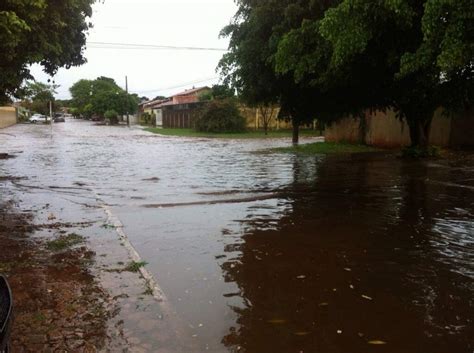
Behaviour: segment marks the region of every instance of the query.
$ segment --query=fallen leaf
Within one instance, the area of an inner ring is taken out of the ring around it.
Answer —
[[[271,324],[282,324],[286,323],[286,320],[282,319],[273,319],[266,321]]]
[[[293,333],[297,336],[305,336],[310,334],[310,332],[306,331],[302,331],[298,332]]]
[[[368,341],[368,344],[377,345],[385,345],[386,343],[385,341],[379,340],[372,340]]]
[[[361,295],[362,298],[372,301],[373,299],[370,297],[366,295]]]
[[[304,279],[307,277],[304,275],[300,275],[295,278],[299,279]]]

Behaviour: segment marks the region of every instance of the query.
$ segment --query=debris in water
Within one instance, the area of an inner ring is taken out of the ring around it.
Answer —
[[[273,319],[266,321],[271,324],[282,324],[286,323],[286,320],[282,319]]]
[[[299,279],[304,279],[307,277],[304,275],[300,275],[295,278]]]
[[[374,299],[366,295],[361,295],[361,297],[367,300],[373,301],[372,300]]]
[[[310,332],[306,331],[302,331],[298,332],[293,333],[297,336],[305,336],[310,334]]]
[[[385,345],[386,343],[385,341],[379,340],[372,340],[368,341],[368,344],[377,345]]]

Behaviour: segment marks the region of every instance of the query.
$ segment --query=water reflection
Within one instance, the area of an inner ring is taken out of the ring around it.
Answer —
[[[474,308],[471,299],[474,288],[472,279],[473,261],[473,195],[466,195],[466,190],[443,183],[453,180],[449,169],[435,168],[423,163],[395,161],[373,156],[353,158],[293,158],[293,180],[275,207],[282,212],[281,217],[257,215],[251,207],[248,211],[252,218],[243,221],[245,233],[238,245],[225,248],[233,254],[221,265],[227,281],[236,283],[239,289],[238,294],[243,300],[232,307],[237,316],[236,322],[221,341],[232,352],[367,352],[375,342],[378,350],[386,352],[472,352]]]

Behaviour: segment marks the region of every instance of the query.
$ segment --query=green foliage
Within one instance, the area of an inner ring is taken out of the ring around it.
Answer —
[[[405,0],[386,0],[382,1],[358,0],[320,1],[306,3],[307,18],[294,28],[286,32],[279,42],[275,70],[283,74],[292,74],[296,82],[308,82],[317,89],[319,97],[328,97],[329,105],[322,100],[317,100],[322,116],[342,114],[357,114],[367,109],[382,109],[391,108],[397,111],[399,117],[407,120],[413,145],[426,145],[433,113],[440,106],[451,108],[473,104],[473,63],[474,3],[469,0],[426,0],[417,2]],[[331,7],[323,7],[330,3]]]
[[[53,240],[51,240],[46,243],[46,247],[50,250],[55,251],[61,251],[82,243],[85,241],[84,237],[75,233],[73,233],[66,235],[62,235],[57,238]]]
[[[196,130],[201,132],[224,133],[241,132],[246,130],[246,119],[241,115],[236,103],[232,100],[215,100],[206,104],[203,108],[196,122]]]
[[[381,150],[377,148],[365,145],[348,143],[320,142],[305,144],[297,146],[288,147],[274,148],[273,150],[277,152],[289,153],[308,154],[336,154],[359,153],[376,152]]]
[[[132,261],[127,264],[127,266],[122,270],[130,272],[139,272],[140,268],[141,268],[147,265],[147,262],[143,261],[135,262],[137,261]]]
[[[52,102],[53,106],[52,105],[53,110],[56,110],[58,104],[55,104],[55,100],[54,95],[56,92],[57,85],[52,85],[34,81],[27,81],[25,85],[22,88],[22,96],[23,100],[22,105],[26,108],[33,112],[40,113],[40,114],[49,115],[50,110],[49,107],[49,103]]]
[[[69,89],[72,97],[71,106],[77,109],[78,113],[90,118],[94,114],[103,116],[107,110],[115,110],[119,116],[128,113],[132,114],[137,111],[139,100],[138,94],[128,94],[120,87],[116,83],[113,79],[105,77],[100,77],[94,80],[81,80],[77,82]]]
[[[435,158],[440,156],[440,148],[436,146],[427,146],[426,148],[422,148],[418,146],[410,146],[412,147],[407,147],[402,150],[402,157],[407,158],[419,159],[424,158]]]
[[[104,113],[104,117],[107,119],[112,119],[117,118],[118,114],[115,110],[108,110]]]
[[[20,86],[25,79],[30,79],[30,65],[34,63],[40,63],[47,74],[54,75],[60,67],[69,67],[83,64],[85,60],[82,52],[86,42],[85,34],[89,28],[87,18],[92,15],[91,5],[96,0],[65,0],[61,1],[45,0],[2,0],[0,7],[0,50],[1,54],[0,69],[0,103],[7,101],[14,96],[18,97],[21,92]]]
[[[235,92],[233,88],[228,86],[224,84],[216,84],[212,86],[212,97],[215,99],[226,99],[235,97]]]
[[[213,91],[203,91],[205,92],[201,92],[198,96],[198,100],[201,102],[209,101],[213,99],[214,98],[212,92]]]
[[[217,138],[246,139],[254,139],[277,138],[290,138],[292,135],[292,131],[288,130],[277,130],[269,131],[266,135],[263,130],[246,130],[242,132],[230,133],[218,133],[200,132],[193,129],[179,128],[163,128],[146,128],[145,131],[161,135],[170,136],[195,137]],[[300,131],[302,136],[320,136],[319,132],[314,130],[304,129]]]
[[[272,0],[253,1],[249,0],[236,1],[239,7],[233,22],[222,30],[221,35],[230,37],[229,52],[224,55],[219,64],[219,69],[224,78],[224,83],[234,88],[245,103],[254,106],[262,105],[269,106],[280,104],[280,118],[293,121],[294,127],[310,122],[316,117],[321,120],[331,119],[347,107],[340,102],[347,90],[345,81],[341,80],[342,84],[330,91],[327,87],[314,85],[317,81],[318,67],[324,66],[329,56],[324,49],[330,45],[319,35],[314,37],[314,31],[308,31],[302,36],[294,32],[303,25],[312,27],[311,20],[320,20],[326,8],[337,1],[314,1],[304,0],[296,2],[289,0],[276,1]],[[309,43],[319,51],[312,53],[299,62],[300,58]],[[294,72],[296,63],[299,67],[297,75]],[[286,38],[293,32],[294,38]],[[306,75],[306,69],[310,71],[312,75]],[[280,46],[286,49],[280,52]],[[334,80],[328,81],[333,85]]]
[[[112,109],[111,110],[107,110],[104,114],[104,118],[108,120],[112,124],[117,124],[118,122],[118,112]]]
[[[221,99],[219,100],[234,98],[235,94],[234,89],[230,87],[225,84],[216,84],[214,85],[213,85],[210,91],[204,91],[199,94],[198,98],[200,102],[204,102],[209,101],[216,99]]]
[[[146,112],[142,114],[141,117],[145,123],[145,124],[150,125],[155,125],[156,123],[156,116],[154,113],[150,113]]]

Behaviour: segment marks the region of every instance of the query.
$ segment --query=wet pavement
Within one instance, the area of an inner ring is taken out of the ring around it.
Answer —
[[[88,250],[94,253],[94,265],[87,270],[103,298],[102,341],[90,341],[99,350],[186,352],[447,352],[472,353],[474,332],[474,156],[467,154],[446,160],[404,161],[391,154],[364,154],[340,156],[309,156],[269,153],[261,150],[289,144],[289,139],[239,140],[176,138],[150,134],[137,128],[95,126],[89,122],[71,120],[54,126],[52,135],[49,126],[18,125],[1,131],[1,151],[16,157],[0,160],[0,184],[3,202],[12,201],[16,210],[30,216],[35,225],[74,224],[66,233],[76,232],[86,237]],[[152,275],[151,282],[127,272],[115,271],[137,256],[146,263],[144,276]],[[44,242],[61,235],[49,227],[29,231],[30,237]]]

